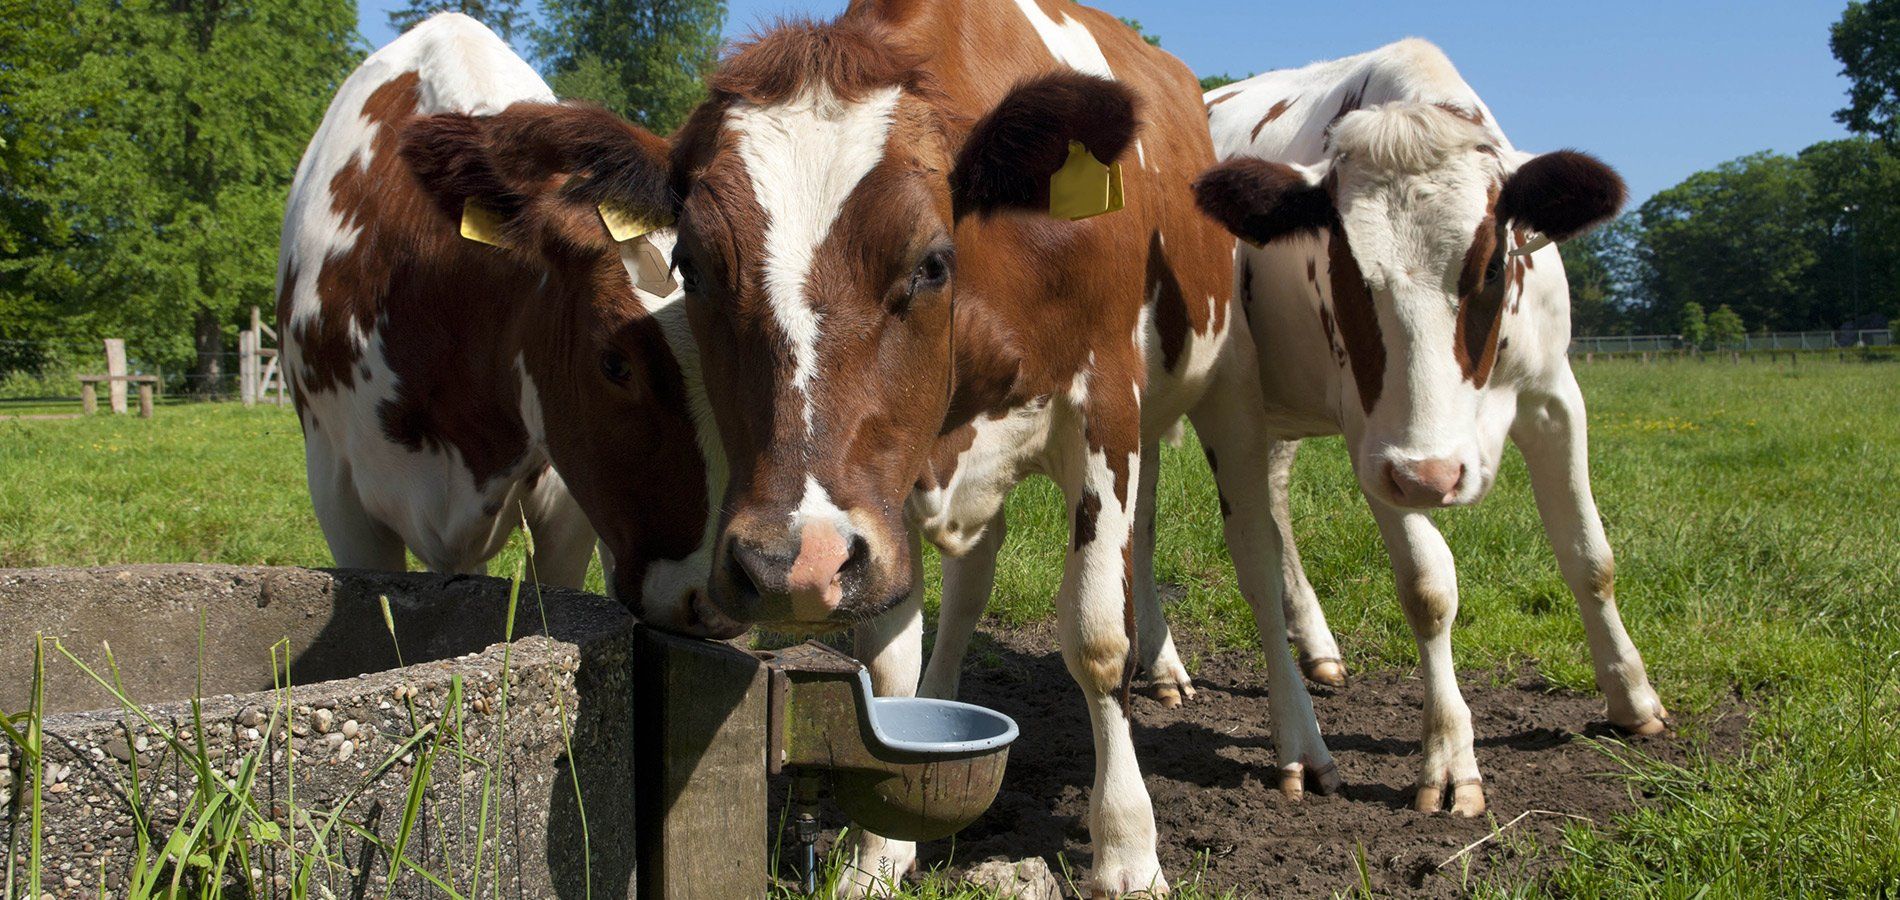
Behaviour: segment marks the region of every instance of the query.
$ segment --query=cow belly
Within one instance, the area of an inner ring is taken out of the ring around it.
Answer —
[[[546,460],[530,450],[511,469],[479,485],[454,445],[424,445],[417,451],[390,440],[383,432],[378,410],[385,397],[359,390],[317,392],[299,397],[306,426],[306,453],[323,454],[333,462],[331,469],[348,472],[347,485],[311,485],[312,490],[349,490],[364,511],[395,533],[428,569],[445,572],[476,572],[506,538],[512,519],[504,522],[504,511],[515,508],[524,488],[525,475],[545,468]]]

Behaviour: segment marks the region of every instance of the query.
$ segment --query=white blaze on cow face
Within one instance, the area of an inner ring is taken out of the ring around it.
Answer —
[[[1489,217],[1505,172],[1485,130],[1423,104],[1394,104],[1351,113],[1334,124],[1330,173],[1342,227],[1374,305],[1385,361],[1382,389],[1356,431],[1355,464],[1368,494],[1399,506],[1429,507],[1472,503],[1482,497],[1494,479],[1501,448],[1502,430],[1483,428],[1484,388],[1468,376],[1456,352],[1463,277],[1475,237]],[[1361,405],[1348,403],[1341,407],[1359,413]]]
[[[881,160],[901,92],[896,86],[878,90],[859,102],[843,102],[822,85],[792,102],[766,107],[740,103],[727,112],[727,127],[739,135],[738,150],[760,206],[768,214],[764,251],[765,290],[776,322],[795,362],[792,385],[802,404],[807,441],[815,437],[812,386],[818,370],[818,347],[823,318],[806,289],[816,255],[855,189]]]

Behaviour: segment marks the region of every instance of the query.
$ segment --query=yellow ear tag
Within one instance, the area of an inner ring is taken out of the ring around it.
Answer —
[[[502,238],[503,222],[499,214],[470,198],[465,200],[463,214],[460,226],[460,234],[463,238],[480,243],[501,248],[507,247]]]
[[[1071,220],[1081,220],[1121,210],[1125,205],[1121,164],[1106,165],[1097,160],[1080,142],[1070,141],[1067,162],[1050,178],[1050,212],[1053,217]]]
[[[643,236],[665,226],[668,223],[655,223],[647,221],[621,206],[611,203],[601,203],[598,208],[601,219],[615,242],[626,242]]]
[[[680,288],[672,276],[670,265],[657,246],[643,238],[620,243],[624,263],[633,275],[635,285],[638,289],[662,298],[670,296]]]

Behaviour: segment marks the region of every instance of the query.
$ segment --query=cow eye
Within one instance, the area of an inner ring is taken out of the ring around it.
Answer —
[[[932,291],[940,289],[947,283],[951,272],[951,253],[946,250],[932,250],[922,258],[912,276],[911,290],[913,294],[922,291]]]
[[[1501,253],[1492,259],[1487,266],[1486,275],[1486,283],[1494,282],[1502,276],[1504,269],[1505,261]]]
[[[618,351],[609,349],[603,351],[600,355],[600,364],[603,375],[610,381],[616,384],[625,384],[632,376],[632,370],[625,356]]]

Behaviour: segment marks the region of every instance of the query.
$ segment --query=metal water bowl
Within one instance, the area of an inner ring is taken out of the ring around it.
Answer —
[[[1010,746],[1019,734],[1015,721],[997,711],[961,702],[919,698],[881,698],[874,696],[868,672],[856,661],[821,644],[811,643],[763,656],[773,672],[768,756],[774,771],[789,770],[821,774],[830,782],[833,799],[859,825],[884,836],[921,842],[947,837],[967,826],[991,806],[1001,784]]]

